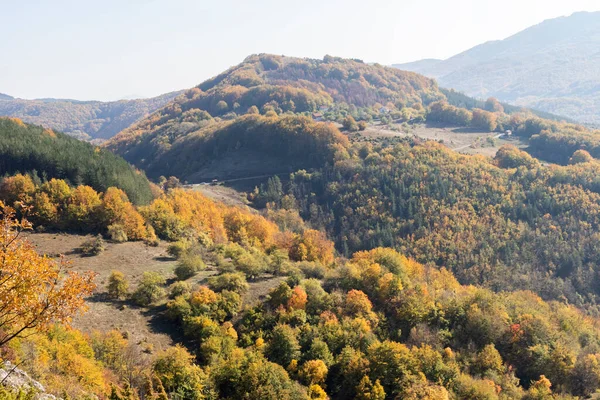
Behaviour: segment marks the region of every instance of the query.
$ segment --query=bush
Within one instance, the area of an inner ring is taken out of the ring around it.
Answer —
[[[156,272],[144,272],[142,279],[136,290],[133,294],[132,297],[135,303],[141,306],[147,306],[152,304],[163,298],[165,295],[165,291],[161,286],[166,283],[165,278]]]
[[[123,225],[119,224],[113,224],[109,226],[108,227],[108,234],[112,241],[119,243],[122,243],[128,241],[128,238],[124,228]]]
[[[206,267],[202,259],[199,255],[185,255],[180,261],[174,272],[178,280],[185,280],[190,278],[195,275],[199,271],[204,270]]]
[[[208,281],[208,285],[211,290],[218,292],[225,290],[231,291],[237,293],[241,295],[247,292],[249,288],[249,286],[244,275],[240,273],[225,273],[215,277],[211,277]]]
[[[317,262],[310,262],[306,261],[297,263],[298,268],[300,269],[306,278],[310,278],[323,279],[328,269],[321,264]]]
[[[170,292],[169,296],[172,300],[173,299],[179,296],[184,296],[192,292],[192,286],[190,283],[184,282],[179,281],[174,283],[170,286]]]
[[[267,267],[267,263],[258,254],[254,254],[249,252],[245,252],[235,260],[235,264],[237,268],[245,274],[248,279],[253,279],[258,277],[262,273],[266,271]]]
[[[187,240],[183,240],[183,239],[169,245],[167,249],[167,253],[171,256],[177,259],[181,257],[189,250],[191,245],[189,241]]]
[[[357,131],[359,130],[359,126],[356,122],[354,118],[349,115],[344,119],[343,124],[343,128],[348,131],[353,132]]]
[[[110,275],[108,279],[107,291],[110,297],[114,299],[119,299],[124,298],[128,295],[129,284],[124,275],[121,271],[113,270]]]
[[[87,256],[94,256],[99,254],[105,250],[105,243],[101,235],[98,235],[92,239],[85,241],[80,247],[80,251],[82,255]]]

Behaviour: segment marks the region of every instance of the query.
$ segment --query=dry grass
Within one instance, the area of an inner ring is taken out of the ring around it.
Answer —
[[[130,283],[130,289],[135,288],[144,271],[154,271],[162,274],[167,278],[172,278],[175,261],[169,258],[166,253],[166,243],[161,242],[158,247],[147,246],[142,242],[130,242],[117,244],[107,242],[106,250],[97,256],[89,257],[83,257],[77,252],[77,248],[91,236],[64,234],[28,234],[28,239],[32,241],[37,248],[39,253],[54,256],[61,254],[70,262],[74,271],[95,271],[98,275],[95,281],[97,287],[92,297],[88,299],[89,310],[85,314],[77,316],[73,322],[73,326],[85,332],[90,332],[94,330],[107,331],[113,329],[128,333],[129,337],[136,343],[146,341],[153,344],[156,349],[160,349],[172,344],[173,340],[170,336],[168,326],[161,326],[160,318],[144,309],[136,307],[124,302],[117,302],[107,299],[105,285],[112,270],[119,270],[123,272]]]
[[[112,270],[119,270],[123,272],[130,283],[130,290],[134,289],[145,271],[155,271],[166,277],[169,283],[174,280],[173,270],[177,262],[166,254],[168,243],[161,241],[158,247],[147,246],[142,242],[113,243],[107,242],[105,251],[94,257],[83,257],[77,251],[78,247],[92,236],[67,234],[32,233],[25,235],[36,247],[39,253],[57,257],[62,254],[71,264],[74,271],[93,271],[97,273],[96,281],[97,287],[94,293],[88,300],[89,309],[85,314],[77,316],[72,323],[74,327],[85,332],[91,332],[95,330],[104,331],[115,329],[128,334],[133,343],[141,344],[151,343],[156,351],[183,340],[180,329],[163,317],[164,304],[151,309],[140,308],[128,302],[111,300],[107,296],[105,285]],[[267,275],[249,283],[250,289],[243,299],[245,305],[253,305],[264,299],[268,292],[286,278]],[[218,273],[215,267],[210,266],[187,281],[193,285],[205,285],[208,278]]]
[[[417,125],[411,125],[407,132],[391,130],[387,126],[375,125],[370,125],[364,132],[360,132],[361,136],[368,138],[376,138],[409,137],[416,136],[423,139],[441,141],[449,148],[465,154],[480,154],[491,157],[494,157],[499,148],[506,144],[510,143],[522,148],[528,145],[518,139],[505,140],[496,138],[493,146],[488,140],[488,138],[493,138],[499,134],[496,133],[484,132],[471,129],[451,127],[447,127],[431,124],[419,124]]]

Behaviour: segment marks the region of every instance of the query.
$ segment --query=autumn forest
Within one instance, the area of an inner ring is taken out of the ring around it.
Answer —
[[[600,132],[558,116],[501,103],[494,98],[475,99],[437,85],[436,81],[412,72],[330,56],[317,60],[258,54],[186,91],[99,146],[14,118],[0,118],[0,359],[25,370],[49,394],[65,399],[156,400],[267,399],[448,399],[588,399],[600,394]],[[161,326],[169,340],[157,347],[148,340],[138,340],[108,319],[91,331],[78,325],[81,312],[97,312],[100,303],[114,315],[130,312],[150,327]],[[98,267],[106,256],[127,247],[141,253],[156,252],[154,267],[132,274],[124,261],[107,262],[109,273]],[[70,254],[43,254],[37,251],[42,240],[65,241],[74,237],[82,244]],[[39,399],[40,388],[0,386],[1,399]],[[92,268],[71,269],[73,262]]]

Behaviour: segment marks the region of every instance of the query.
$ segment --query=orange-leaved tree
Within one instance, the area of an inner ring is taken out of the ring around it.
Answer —
[[[81,274],[65,270],[69,267],[65,261],[57,262],[45,256],[40,256],[30,242],[20,236],[21,231],[30,229],[31,225],[25,220],[17,220],[13,209],[0,202],[0,347],[15,338],[46,329],[55,323],[68,323],[77,312],[85,307],[84,298],[91,294],[95,286],[93,282],[95,274],[91,273]]]

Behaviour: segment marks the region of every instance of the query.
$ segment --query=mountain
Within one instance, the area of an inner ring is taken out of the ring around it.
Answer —
[[[124,100],[112,102],[88,101],[81,101],[66,99],[40,99],[32,100],[16,99],[10,96],[0,94],[0,116],[15,117],[27,122],[63,132],[75,137],[86,140],[98,139],[105,140],[109,138],[160,108],[176,97],[182,92],[174,92],[148,99]]]
[[[424,60],[411,63],[393,65],[400,69],[418,72],[438,80],[440,86],[453,88],[479,98],[496,97],[500,100],[569,117],[587,123],[600,124],[600,12],[589,13],[581,12],[570,16],[548,20],[503,40],[485,43],[445,60]]]
[[[28,173],[37,178],[48,179],[54,178],[65,179],[74,184],[82,184],[90,186],[99,191],[104,191],[112,186],[122,189],[135,204],[142,204],[149,202],[153,198],[150,183],[143,174],[136,170],[120,157],[90,144],[76,139],[64,134],[55,132],[47,128],[26,124],[18,118],[0,118],[0,176],[18,173]]]
[[[314,112],[316,120],[323,113],[346,115],[350,109],[365,116],[386,105],[392,108],[410,105],[423,109],[422,104],[445,97],[434,81],[417,74],[377,65],[369,65],[357,60],[350,60],[327,56],[323,60],[305,59],[262,54],[250,56],[240,64],[190,90],[147,118],[122,132],[107,143],[108,148],[148,173],[150,177],[173,175],[196,182],[216,178],[236,178],[269,173],[288,172],[333,162],[333,147],[344,144],[346,140],[333,125],[315,121],[309,117]]]

